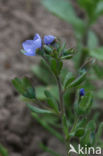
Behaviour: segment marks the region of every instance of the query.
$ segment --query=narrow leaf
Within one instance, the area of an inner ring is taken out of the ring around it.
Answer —
[[[64,88],[67,88],[74,79],[74,77],[70,71],[69,74],[68,72],[64,80]]]
[[[40,117],[39,119],[39,116],[37,114],[33,113],[32,114],[32,115],[41,125],[53,135],[57,137],[58,139],[59,140],[64,143],[64,139],[62,135],[57,131],[51,127],[45,122],[42,121]]]
[[[70,87],[75,87],[81,84],[85,78],[87,73],[86,71],[83,71],[81,75],[70,84]]]
[[[33,112],[43,114],[49,114],[54,113],[48,110],[38,108],[29,104],[27,104],[27,107]]]

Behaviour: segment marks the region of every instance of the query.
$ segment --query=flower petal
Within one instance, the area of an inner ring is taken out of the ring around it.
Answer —
[[[24,55],[31,56],[35,56],[35,47],[33,41],[34,40],[26,40],[25,43],[24,41],[22,45],[23,47],[26,52],[25,54],[24,52]]]
[[[36,54],[36,49],[43,47],[42,46],[42,42],[41,38],[39,34],[37,34],[35,35],[33,40],[26,40],[25,43],[24,41],[22,45],[24,49],[24,50],[27,52],[23,54],[25,55],[30,56],[35,56]]]
[[[36,33],[33,39],[34,41],[38,39],[41,39],[40,35],[37,33]]]
[[[24,55],[29,56],[35,56],[36,54],[36,50],[35,49],[31,51],[33,52],[28,52],[24,53]]]
[[[36,34],[34,37],[33,42],[35,49],[41,48],[42,46],[42,40],[39,34]]]
[[[56,38],[57,37],[50,35],[46,35],[48,36],[44,36],[44,43],[47,45],[51,44]]]

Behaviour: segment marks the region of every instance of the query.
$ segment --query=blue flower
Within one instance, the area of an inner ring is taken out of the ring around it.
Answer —
[[[85,95],[85,91],[84,88],[81,88],[80,91],[80,96],[84,96]]]
[[[25,51],[24,55],[31,56],[35,56],[36,55],[36,51],[37,49],[42,47],[42,42],[41,38],[39,34],[36,34],[33,39],[34,40],[28,40],[24,41],[22,45],[24,49],[26,52]]]
[[[46,35],[48,36],[44,36],[44,44],[48,45],[52,43],[56,38],[57,37],[50,35]]]

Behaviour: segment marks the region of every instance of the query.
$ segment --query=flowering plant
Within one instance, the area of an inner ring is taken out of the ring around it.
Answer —
[[[103,100],[103,90],[102,86],[98,87],[93,83],[99,80],[101,81],[103,78],[103,68],[102,64],[103,60],[103,47],[100,42],[101,38],[97,32],[98,31],[94,31],[93,27],[94,25],[97,21],[103,14],[103,0],[79,0],[75,1],[69,0],[41,0],[42,4],[52,13],[72,26],[73,31],[76,43],[75,45],[78,52],[75,56],[73,60],[75,68],[78,70],[83,64],[84,63],[88,62],[88,58],[92,57],[96,62],[97,63],[93,64],[92,68],[87,68],[89,69],[88,72],[90,74],[87,78],[87,84],[85,87],[93,88],[94,90],[95,100],[98,101],[98,99],[101,100]],[[77,9],[75,9],[75,5]],[[79,13],[78,11],[79,8]]]
[[[22,47],[23,45],[23,50],[21,50],[23,54],[29,56],[33,56],[37,55],[41,56],[43,64],[46,64],[46,66],[51,75],[50,79],[52,88],[53,89],[45,87],[42,91],[43,97],[42,99],[38,94],[38,92],[27,77],[20,78],[16,78],[12,80],[13,85],[22,96],[22,97],[26,102],[28,107],[31,111],[34,118],[46,129],[52,134],[61,142],[65,144],[67,156],[71,154],[69,151],[72,143],[76,149],[77,148],[76,143],[78,143],[83,146],[85,145],[90,146],[103,146],[101,139],[101,135],[103,124],[101,124],[97,130],[98,124],[96,124],[97,120],[97,115],[94,114],[91,118],[91,113],[93,102],[93,95],[92,91],[83,88],[83,84],[85,84],[85,79],[87,75],[88,70],[87,66],[90,62],[85,64],[78,70],[78,74],[73,73],[66,69],[64,65],[64,60],[72,59],[76,52],[74,49],[67,48],[65,43],[61,43],[63,42],[52,35],[44,36],[43,42],[39,34],[36,34],[33,40],[28,40],[22,43]],[[57,153],[57,152],[50,149],[43,144],[41,144],[41,147],[52,155],[57,156],[61,156],[61,153]],[[73,99],[71,102],[69,92],[72,91],[73,95]],[[43,74],[42,77],[46,77]],[[87,118],[90,117],[90,120]],[[74,93],[75,90],[75,95]]]

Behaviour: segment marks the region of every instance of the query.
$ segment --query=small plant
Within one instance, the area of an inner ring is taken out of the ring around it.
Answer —
[[[63,43],[53,35],[44,36],[43,42],[39,34],[36,34],[33,40],[28,40],[23,43],[23,50],[20,51],[27,56],[33,56],[37,55],[41,56],[43,65],[46,66],[47,70],[49,71],[48,76],[50,76],[49,87],[43,86],[45,87],[38,91],[32,84],[29,79],[30,78],[25,77],[21,78],[16,78],[12,80],[13,85],[22,96],[22,97],[26,102],[27,107],[31,110],[33,117],[47,130],[52,134],[61,142],[65,145],[67,153],[66,155],[69,156],[73,150],[73,146],[75,149],[74,153],[77,149],[77,144],[80,144],[81,146],[92,147],[103,146],[101,139],[103,124],[98,125],[97,119],[99,115],[95,114],[91,117],[91,113],[93,102],[93,92],[89,89],[84,89],[83,84],[85,84],[86,77],[88,73],[87,66],[90,62],[90,61],[85,65],[78,69],[78,73],[73,73],[67,70],[64,65],[64,60],[68,60],[72,58],[77,52],[73,49],[68,49],[65,43]],[[61,156],[61,154],[55,152],[51,149],[43,144],[40,144],[41,148],[48,152],[52,155],[57,156]],[[72,102],[69,92],[74,92],[75,90],[75,95],[72,96],[73,98]],[[42,74],[42,78],[43,76],[46,83],[45,74]],[[98,153],[100,154],[101,150],[100,147]],[[79,153],[82,155],[84,153]],[[51,86],[50,84],[51,81]]]
[[[103,68],[102,64],[103,60],[103,46],[98,42],[100,41],[98,37],[99,37],[94,31],[92,28],[93,28],[93,26],[97,21],[103,14],[103,0],[76,0],[75,2],[82,11],[82,16],[78,16],[71,2],[73,1],[69,0],[41,0],[42,4],[52,13],[61,19],[72,25],[73,30],[76,41],[76,48],[78,52],[75,56],[73,60],[75,68],[78,71],[81,66],[85,63],[88,62],[88,57],[92,57],[92,58],[96,59],[96,63],[91,67],[93,68],[88,68],[89,77],[87,77],[87,84],[85,87],[87,86],[91,88],[93,88],[94,92],[96,98],[94,99],[99,99],[103,100],[103,91],[102,87],[93,86],[95,85],[90,81],[95,82],[103,79]],[[98,94],[97,92],[98,89]]]

